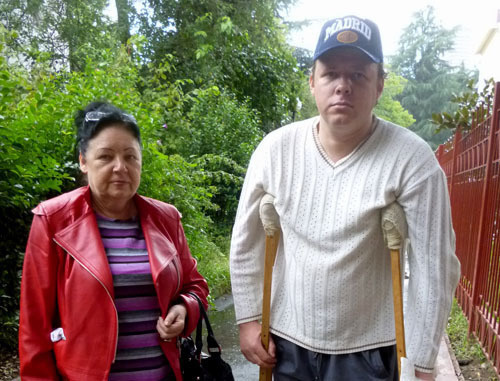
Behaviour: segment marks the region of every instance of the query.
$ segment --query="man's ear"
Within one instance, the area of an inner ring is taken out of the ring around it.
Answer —
[[[314,97],[314,78],[312,73],[309,78],[309,83],[310,91],[313,97]]]
[[[82,173],[86,174],[88,170],[87,168],[86,161],[81,152],[80,151],[79,158],[79,162],[80,168],[82,172]]]
[[[384,78],[379,78],[381,79],[378,79],[377,87],[377,91],[378,97],[377,95],[377,100],[380,99],[381,96],[383,91],[385,82]]]

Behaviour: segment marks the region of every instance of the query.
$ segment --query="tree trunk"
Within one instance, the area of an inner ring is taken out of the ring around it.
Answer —
[[[118,33],[119,38],[122,44],[126,45],[128,40],[130,37],[130,21],[129,17],[131,9],[130,5],[129,0],[115,0],[116,8],[117,9]]]
[[[79,70],[77,55],[77,37],[78,33],[72,33],[68,30],[70,25],[74,25],[78,22],[74,21],[79,17],[73,12],[77,10],[72,0],[65,0],[64,5],[65,19],[63,28],[60,32],[61,37],[66,41],[68,49],[68,57],[69,69],[71,72]]]

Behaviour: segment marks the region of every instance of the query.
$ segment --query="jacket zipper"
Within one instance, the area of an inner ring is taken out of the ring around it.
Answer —
[[[114,309],[116,318],[116,336],[114,352],[112,363],[114,363],[116,359],[117,350],[118,338],[118,315],[116,307],[113,299],[106,287],[90,270],[77,259],[67,250],[54,238],[54,242],[59,246],[66,252],[78,263],[97,280],[105,290],[110,299]]]
[[[180,291],[180,271],[175,261],[175,259],[173,259],[173,263],[177,273],[177,286],[175,294]]]

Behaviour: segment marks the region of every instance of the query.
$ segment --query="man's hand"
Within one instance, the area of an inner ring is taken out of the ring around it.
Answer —
[[[426,373],[416,370],[415,371],[415,376],[416,376],[418,380],[429,381],[434,381],[435,379],[433,373]]]
[[[176,304],[171,307],[168,311],[165,319],[161,319],[161,315],[158,319],[156,327],[161,339],[164,341],[169,341],[173,338],[177,337],[183,332],[185,325],[185,320],[187,312],[186,307],[182,304]]]
[[[275,345],[271,337],[269,339],[269,349],[267,352],[261,343],[261,324],[256,321],[239,324],[240,344],[241,351],[247,360],[263,368],[273,368],[276,362],[275,353]]]

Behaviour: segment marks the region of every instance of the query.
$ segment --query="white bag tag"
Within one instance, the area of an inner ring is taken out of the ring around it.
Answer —
[[[63,327],[62,329],[61,327],[54,330],[50,333],[50,337],[52,342],[57,342],[61,340],[66,340],[66,338],[64,334]]]

